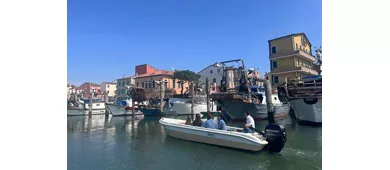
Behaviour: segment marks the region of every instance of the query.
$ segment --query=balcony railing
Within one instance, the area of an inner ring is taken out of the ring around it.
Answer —
[[[270,72],[274,74],[279,73],[295,72],[299,71],[297,72],[304,72],[314,75],[318,75],[318,72],[310,68],[306,68],[306,67],[299,66],[299,67],[282,68],[280,68],[274,69]]]
[[[288,57],[298,55],[308,59],[309,60],[314,62],[316,59],[310,54],[302,50],[297,50],[295,51],[287,52],[271,54],[269,58],[271,59],[275,59]]]

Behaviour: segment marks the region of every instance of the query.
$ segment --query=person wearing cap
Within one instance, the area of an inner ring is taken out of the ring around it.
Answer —
[[[216,129],[218,129],[218,126],[216,121],[215,121],[210,113],[208,113],[207,118],[207,120],[200,126],[202,127]]]
[[[221,130],[227,130],[226,123],[225,123],[223,114],[220,114],[218,118],[218,129]]]

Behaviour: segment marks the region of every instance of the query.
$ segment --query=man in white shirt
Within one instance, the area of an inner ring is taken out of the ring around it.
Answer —
[[[246,122],[245,127],[243,131],[245,133],[252,133],[252,130],[248,128],[250,127],[255,128],[255,122],[254,120],[246,110],[244,113],[244,114],[246,118]]]

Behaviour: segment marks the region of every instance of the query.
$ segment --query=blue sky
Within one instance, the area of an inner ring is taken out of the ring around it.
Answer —
[[[175,0],[68,0],[68,16],[67,29],[68,33],[67,52],[67,82],[79,85],[83,82],[90,81],[97,83],[104,81],[112,81],[125,75],[127,76],[134,75],[135,66],[141,64],[149,64],[158,69],[187,69],[197,72],[211,64],[220,61],[242,58],[247,66],[259,68],[262,75],[269,70],[268,47],[268,40],[292,33],[305,32],[313,46],[320,46],[322,42],[322,1],[314,0]]]

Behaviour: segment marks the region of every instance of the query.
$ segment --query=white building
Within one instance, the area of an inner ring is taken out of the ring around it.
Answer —
[[[211,85],[215,83],[218,85],[220,85],[220,82],[222,78],[223,74],[223,70],[222,66],[218,63],[216,63],[209,66],[198,72],[199,75],[201,76],[199,80],[200,84],[205,84],[207,76],[209,79],[209,81]]]

